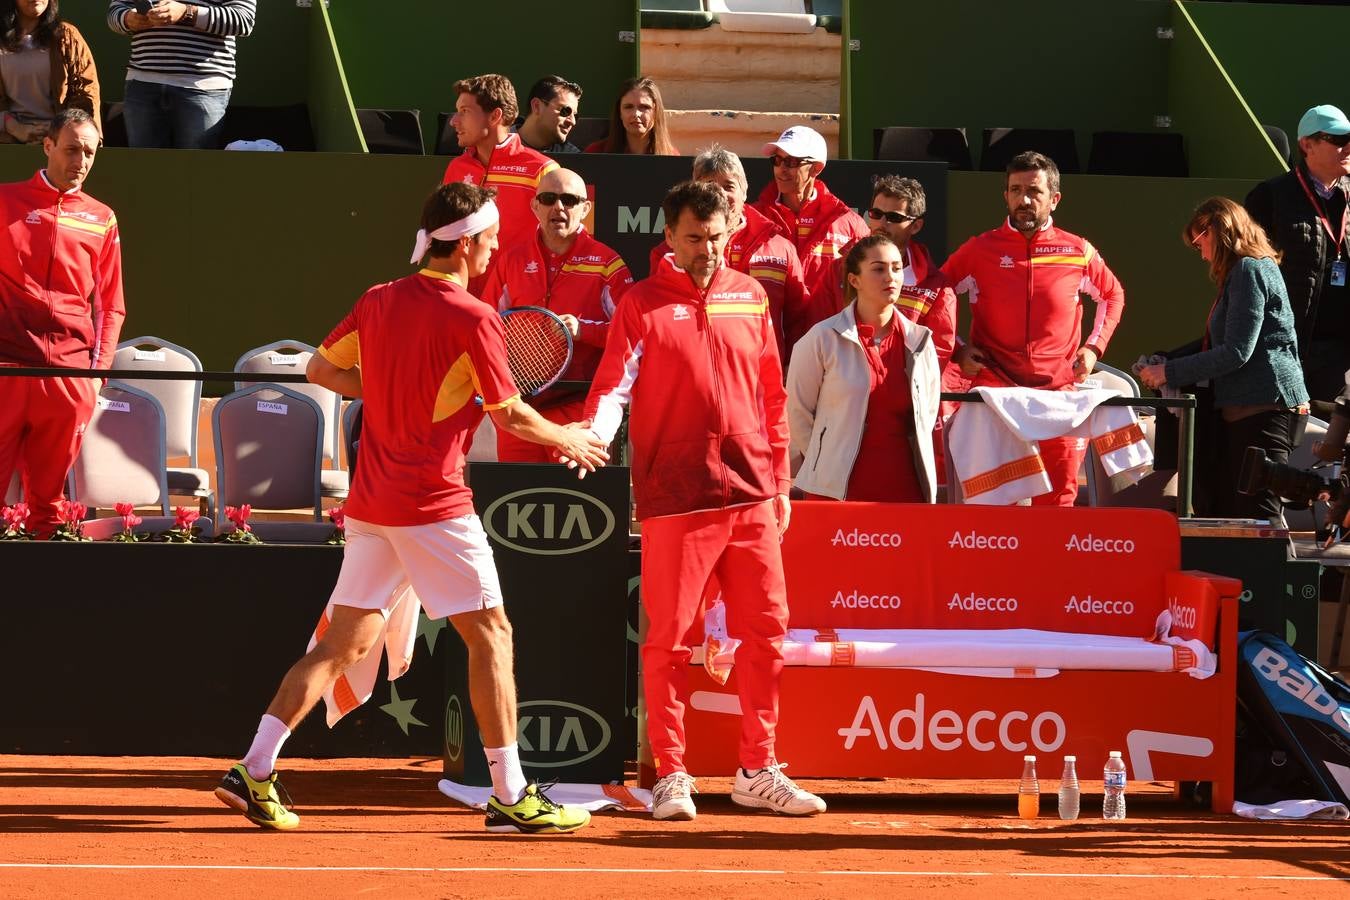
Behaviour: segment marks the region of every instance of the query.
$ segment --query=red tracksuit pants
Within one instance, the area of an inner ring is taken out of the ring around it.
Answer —
[[[517,438],[502,429],[497,428],[497,457],[499,462],[548,464],[557,462],[554,448]],[[582,419],[584,415],[585,398],[538,411],[544,418],[557,424],[565,425]]]
[[[16,469],[20,473],[25,500],[32,511],[27,528],[42,537],[48,537],[58,524],[57,505],[64,497],[65,480],[78,452],[85,428],[91,418],[97,393],[96,381],[86,378],[60,378],[0,377],[0,500]]]
[[[715,578],[725,599],[728,635],[742,641],[735,656],[735,675],[742,713],[739,758],[741,766],[752,771],[774,762],[774,739],[778,716],[779,682],[783,663],[781,649],[788,621],[786,594],[776,519],[771,500],[752,505],[645,519],[642,524],[641,596],[649,621],[642,657],[648,736],[659,778],[684,769],[685,730],[682,718],[688,698],[687,680],[691,651],[684,641],[702,606],[711,579]]]

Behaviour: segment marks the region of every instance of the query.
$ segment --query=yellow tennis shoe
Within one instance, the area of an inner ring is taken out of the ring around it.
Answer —
[[[241,812],[247,819],[260,827],[278,830],[292,830],[298,828],[300,821],[299,817],[288,809],[288,805],[293,805],[288,793],[279,781],[275,771],[267,780],[257,781],[252,778],[243,764],[239,762],[226,774],[214,791],[216,797],[223,803]]]
[[[583,827],[590,821],[590,813],[583,809],[571,808],[552,802],[545,793],[544,787],[532,782],[517,803],[507,806],[495,796],[489,798],[485,820],[486,831],[497,833],[522,833],[531,834],[572,832]]]

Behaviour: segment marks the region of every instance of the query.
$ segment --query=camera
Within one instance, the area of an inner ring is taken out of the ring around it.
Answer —
[[[1305,509],[1321,497],[1336,503],[1345,491],[1347,477],[1345,456],[1350,454],[1350,449],[1342,449],[1340,476],[1328,477],[1316,471],[1310,471],[1270,460],[1262,448],[1248,445],[1245,452],[1237,486],[1239,493],[1250,495],[1268,490],[1283,499],[1288,507]]]
[[[154,0],[135,0],[134,6],[135,11],[143,15],[148,15],[154,5]]]

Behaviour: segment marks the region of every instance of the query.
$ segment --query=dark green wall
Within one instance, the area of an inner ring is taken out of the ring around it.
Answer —
[[[307,101],[309,9],[296,7],[294,0],[259,0],[255,30],[250,36],[238,39],[238,73],[231,102],[240,105],[273,106]],[[110,30],[106,24],[107,0],[66,0],[61,9],[63,18],[78,27],[91,48],[98,68],[103,99],[112,102],[122,100],[130,39]]]
[[[860,42],[860,49],[849,56],[852,91],[850,129],[853,158],[872,158],[872,129],[890,125],[965,127],[974,153],[978,153],[981,130],[989,127],[1074,128],[1078,134],[1080,155],[1085,163],[1093,130],[1152,130],[1155,116],[1166,112],[1167,44],[1157,38],[1157,28],[1171,24],[1168,0],[972,0],[850,0],[849,35]]]
[[[607,115],[620,82],[636,73],[637,44],[619,41],[619,31],[637,32],[637,7],[634,0],[590,0],[574,6],[549,0],[514,0],[507,8],[506,4],[411,0],[392,4],[373,0],[345,0],[329,7],[355,105],[360,108],[419,109],[427,149],[434,148],[437,113],[453,111],[452,85],[457,79],[495,71],[510,78],[522,98],[539,76],[558,73],[583,86],[581,113],[586,116]]]
[[[309,18],[308,91],[308,109],[315,136],[316,149],[323,151],[364,153],[367,149],[354,109],[341,57],[337,48],[326,6],[322,3],[313,7]]]

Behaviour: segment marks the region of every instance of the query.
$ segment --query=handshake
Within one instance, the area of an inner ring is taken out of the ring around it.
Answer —
[[[604,443],[594,432],[590,420],[559,426],[560,435],[554,446],[559,462],[576,471],[579,479],[584,479],[586,474],[604,466],[610,459],[608,444]]]

